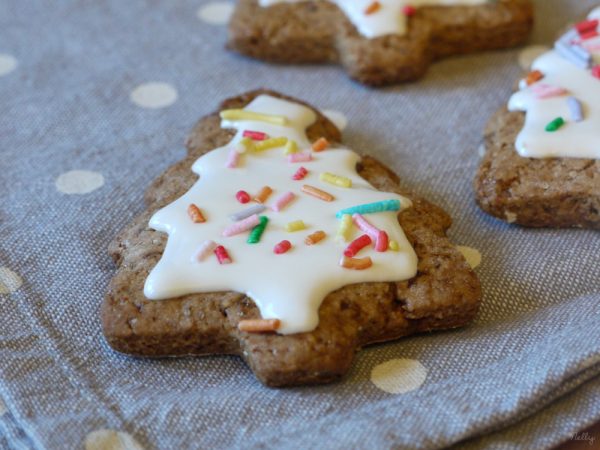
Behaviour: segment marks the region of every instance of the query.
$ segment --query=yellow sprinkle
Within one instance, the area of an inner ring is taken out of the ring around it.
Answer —
[[[395,240],[390,240],[388,244],[388,249],[391,251],[397,251],[399,250],[399,246],[398,242],[394,241]]]
[[[296,141],[293,140],[289,140],[285,146],[284,153],[286,155],[287,155],[299,152],[298,151],[298,147]]]
[[[242,153],[249,152],[253,151],[253,146],[254,148],[253,142],[250,138],[246,137],[243,137],[239,142],[236,148],[237,153]]]
[[[328,172],[320,173],[320,180],[339,187],[348,188],[352,187],[352,182],[349,178],[333,174]]]
[[[258,121],[265,122],[277,125],[287,125],[287,118],[283,116],[264,114],[248,111],[241,109],[230,109],[228,110],[224,110],[220,112],[221,119],[233,121],[243,120]]]
[[[295,220],[297,221],[290,222],[286,225],[285,229],[289,232],[293,232],[302,230],[306,228],[304,222],[301,220]]]
[[[336,238],[338,241],[342,241],[347,242],[351,239],[349,236],[351,228],[353,224],[352,217],[350,214],[344,214],[341,219]]]
[[[254,143],[254,151],[261,151],[274,148],[283,146],[287,144],[288,140],[286,137],[280,137],[276,138],[272,138],[261,141]]]

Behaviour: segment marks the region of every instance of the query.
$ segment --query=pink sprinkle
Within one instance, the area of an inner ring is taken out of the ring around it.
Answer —
[[[206,240],[201,244],[193,258],[198,261],[203,261],[209,254],[213,252],[217,245],[214,241],[210,240]]]
[[[288,155],[288,162],[291,163],[307,162],[312,160],[312,157],[311,152],[307,151],[295,153]]]
[[[292,177],[295,180],[302,180],[308,174],[308,170],[306,168],[302,167],[300,167],[295,173]]]
[[[355,213],[352,217],[355,225],[361,230],[365,233],[369,235],[372,241],[377,241],[379,234],[380,230],[365,219],[361,214]]]
[[[271,208],[273,211],[278,212],[280,211],[289,203],[295,198],[295,194],[292,192],[286,192],[278,197],[274,202]]]
[[[535,83],[531,88],[535,96],[540,99],[544,99],[562,95],[566,94],[568,92],[563,88],[543,83]]]
[[[226,165],[227,168],[236,168],[239,162],[240,154],[235,149],[231,149],[229,153]]]
[[[257,214],[254,214],[244,219],[234,223],[223,230],[222,235],[228,237],[241,233],[250,229],[254,227],[259,224],[260,220]]]
[[[253,140],[258,141],[262,141],[268,139],[268,135],[265,133],[257,131],[245,130],[243,133],[243,137],[247,137]]]
[[[388,250],[389,239],[387,234],[385,231],[381,230],[378,234],[376,242],[375,250],[379,252],[384,252]]]

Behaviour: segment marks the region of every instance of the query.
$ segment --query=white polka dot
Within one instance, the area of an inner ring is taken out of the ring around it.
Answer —
[[[465,246],[455,246],[462,254],[471,268],[474,269],[480,265],[482,258],[481,253],[476,249],[471,247]]]
[[[6,267],[0,267],[0,294],[9,294],[14,292],[22,286],[23,282],[20,276],[16,273]]]
[[[234,8],[233,2],[219,1],[217,2],[212,2],[202,6],[197,11],[197,17],[203,22],[214,25],[225,25],[228,23]]]
[[[102,429],[89,433],[85,440],[85,450],[144,450],[142,446],[129,434],[119,431],[107,429]]]
[[[543,53],[549,50],[549,47],[542,45],[533,45],[526,47],[519,52],[518,59],[519,64],[523,70],[530,70],[531,66],[536,58],[540,56]]]
[[[5,75],[13,71],[17,66],[17,60],[13,56],[6,54],[0,54],[0,76]]]
[[[72,170],[62,174],[56,179],[55,184],[58,191],[67,194],[87,194],[101,187],[104,183],[104,179],[103,175],[97,172],[82,170]]]
[[[177,90],[171,85],[167,83],[157,82],[148,82],[138,86],[131,92],[130,97],[131,101],[141,107],[155,109],[166,107],[174,103],[178,97]]]
[[[6,413],[7,411],[6,407],[3,401],[0,398],[0,417]]]
[[[482,157],[485,155],[486,149],[485,144],[482,143],[478,148],[478,154],[481,158]]]
[[[346,117],[342,112],[335,110],[323,110],[322,112],[329,120],[333,122],[336,127],[341,131],[342,131],[346,128],[348,121]]]
[[[392,394],[401,394],[409,392],[418,388],[423,384],[427,376],[427,370],[419,361],[411,359],[393,359],[374,367],[371,373],[371,380],[379,389]]]

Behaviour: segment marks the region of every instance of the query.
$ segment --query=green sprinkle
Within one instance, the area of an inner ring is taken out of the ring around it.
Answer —
[[[264,216],[259,217],[260,223],[252,229],[248,238],[247,243],[251,244],[255,244],[259,242],[268,222],[268,217]]]
[[[548,132],[554,132],[561,128],[565,123],[564,119],[562,117],[558,117],[549,123],[544,129]]]
[[[386,200],[367,204],[359,205],[344,209],[337,212],[336,215],[337,218],[341,218],[345,214],[366,214],[383,212],[388,211],[396,211],[400,210],[400,201],[396,199]]]

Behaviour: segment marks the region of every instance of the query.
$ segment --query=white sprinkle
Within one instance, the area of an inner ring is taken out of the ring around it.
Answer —
[[[174,103],[178,97],[177,91],[171,84],[160,82],[148,82],[138,86],[131,92],[130,97],[131,101],[137,105],[144,108],[155,109],[166,107]]]
[[[12,56],[7,54],[0,54],[0,76],[5,75],[11,72],[17,67],[18,63],[16,59]]]
[[[60,175],[55,181],[56,189],[60,192],[67,194],[87,194],[103,186],[104,182],[104,177],[101,173],[85,170],[71,170]]]
[[[418,388],[425,382],[427,375],[427,370],[419,361],[411,359],[393,359],[374,367],[371,373],[371,381],[375,386],[384,391],[393,394],[403,394],[414,390]]]
[[[224,25],[228,23],[233,11],[234,6],[231,2],[221,1],[216,2],[212,2],[202,6],[197,11],[197,18],[204,22],[213,25]]]

